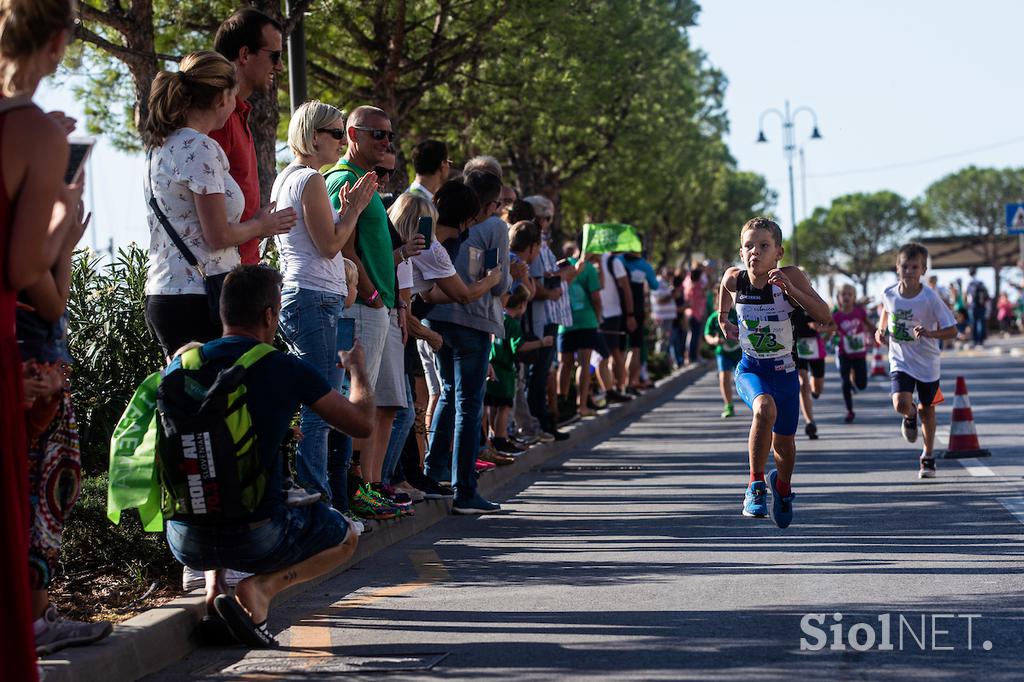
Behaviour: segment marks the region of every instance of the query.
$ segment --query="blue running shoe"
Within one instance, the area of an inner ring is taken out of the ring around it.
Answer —
[[[751,482],[746,490],[742,514],[748,517],[763,518],[768,516],[768,510],[766,498],[767,495],[766,484],[762,481]]]
[[[785,528],[789,526],[793,517],[793,508],[792,503],[795,497],[795,493],[791,492],[788,496],[783,497],[777,492],[776,485],[778,474],[777,470],[772,470],[767,477],[768,483],[771,488],[773,497],[772,510],[772,517],[774,521],[779,528]]]

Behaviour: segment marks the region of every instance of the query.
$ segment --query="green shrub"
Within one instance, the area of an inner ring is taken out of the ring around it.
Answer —
[[[80,436],[84,472],[89,475],[107,471],[109,459],[109,439],[114,427],[135,389],[148,374],[158,369],[162,363],[162,353],[146,326],[144,318],[144,292],[146,277],[146,252],[134,245],[119,250],[115,258],[108,262],[90,250],[77,251],[74,258],[68,311],[69,315],[68,335],[70,352],[74,360],[72,388]]]
[[[107,488],[106,473],[83,478],[81,496],[69,515],[62,539],[61,563],[69,574],[87,572],[91,574],[102,573],[115,580],[147,584],[154,579],[168,574],[175,565],[162,534],[144,532],[135,509],[125,512],[119,525],[115,526],[106,518]]]

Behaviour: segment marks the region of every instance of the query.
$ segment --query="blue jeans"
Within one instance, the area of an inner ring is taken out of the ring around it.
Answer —
[[[286,287],[282,293],[282,306],[280,318],[281,332],[294,354],[310,363],[319,370],[331,386],[337,388],[340,382],[340,371],[337,366],[336,343],[338,319],[343,306],[343,299],[340,295],[327,292]],[[330,500],[331,492],[327,475],[327,436],[330,427],[322,418],[306,406],[302,406],[299,424],[304,437],[299,441],[296,462],[296,479],[303,487],[321,492],[325,500]]]
[[[985,306],[975,306],[970,309],[969,313],[972,335],[972,342],[976,344],[983,344],[987,337],[987,318]]]
[[[468,500],[476,494],[476,476],[475,467],[479,448],[483,411],[483,401],[491,342],[490,334],[451,323],[430,321],[429,327],[443,336],[444,344],[437,354],[438,367],[442,388],[431,426],[432,431],[425,463],[425,474],[436,481],[446,480],[451,474],[457,500]]]
[[[231,569],[258,574],[272,573],[296,564],[342,543],[348,532],[348,524],[342,516],[321,501],[305,507],[283,507],[273,512],[270,518],[255,523],[217,526],[194,526],[171,519],[166,525],[166,535],[170,551],[179,562],[196,570]]]
[[[411,429],[415,421],[416,413],[412,389],[407,377],[406,387],[407,397],[407,407],[397,409],[393,423],[389,440],[382,467],[382,481],[386,484],[394,484],[405,480],[405,476],[397,477],[395,476],[402,452]]]

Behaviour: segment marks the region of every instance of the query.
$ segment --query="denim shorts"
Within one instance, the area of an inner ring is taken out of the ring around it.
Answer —
[[[166,535],[171,552],[180,563],[197,570],[230,569],[257,574],[269,574],[291,566],[342,543],[348,532],[348,523],[342,515],[322,501],[305,507],[285,507],[269,519],[253,523],[229,526],[199,526],[171,520],[167,522]]]
[[[784,436],[791,436],[796,433],[799,417],[799,402],[800,388],[798,374],[790,357],[770,360],[755,359],[744,354],[738,363],[735,378],[736,393],[753,410],[756,397],[767,394],[773,399],[776,409],[776,418],[773,427],[773,433]]]

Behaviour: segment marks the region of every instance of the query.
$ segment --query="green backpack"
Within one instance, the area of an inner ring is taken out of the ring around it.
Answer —
[[[207,361],[198,347],[181,354],[179,367],[164,374],[156,391],[156,456],[162,493],[163,517],[202,523],[216,523],[240,519],[252,513],[263,499],[268,476],[262,461],[249,409],[244,381],[248,368],[276,349],[266,344],[259,344],[245,353],[232,365]]]

